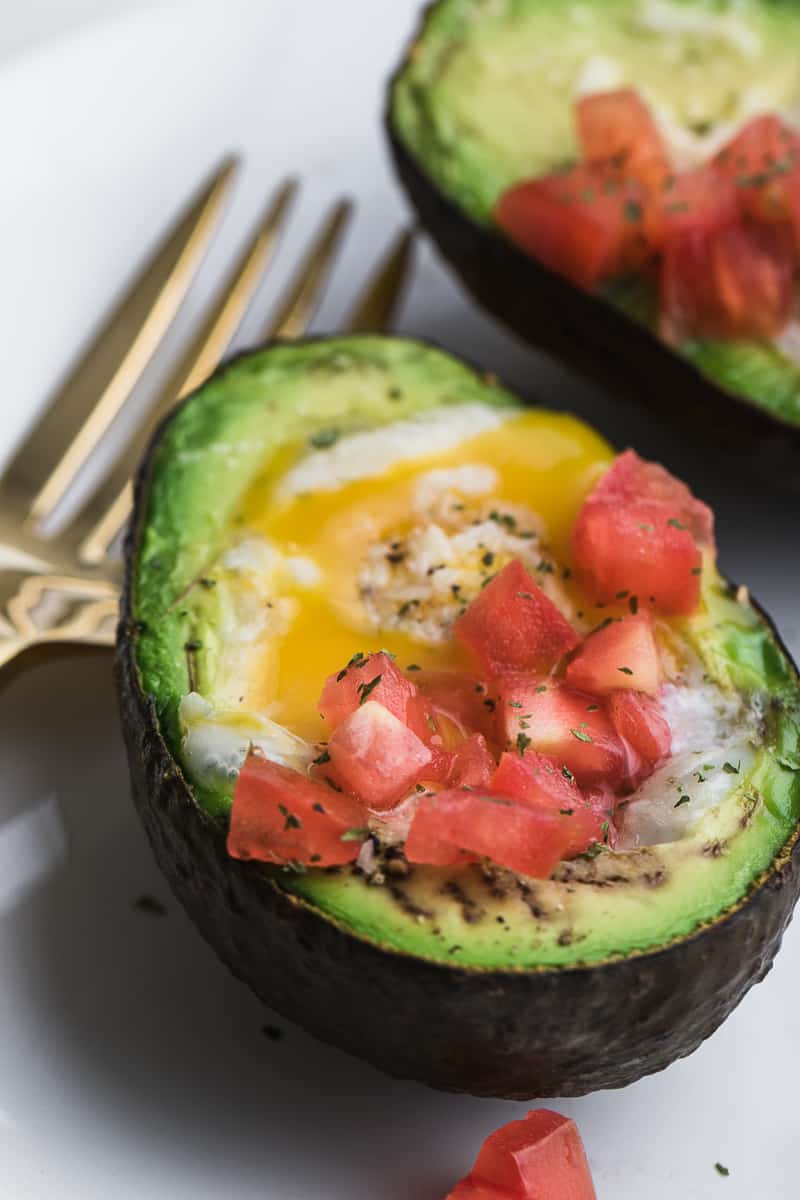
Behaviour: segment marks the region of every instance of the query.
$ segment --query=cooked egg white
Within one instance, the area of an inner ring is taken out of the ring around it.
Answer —
[[[186,695],[180,706],[186,768],[193,779],[210,786],[231,784],[252,746],[271,760],[305,771],[328,734],[316,707],[323,681],[359,651],[389,650],[402,666],[464,666],[459,647],[449,636],[453,621],[486,580],[512,558],[519,557],[558,606],[579,627],[590,628],[601,615],[586,610],[563,566],[572,525],[582,499],[612,458],[603,440],[571,418],[535,411],[510,413],[469,404],[339,439],[333,446],[300,450],[295,461],[265,475],[244,503],[240,537],[227,548],[214,574],[219,607],[216,676],[208,695]],[[663,687],[661,701],[673,732],[675,756],[627,803],[620,840],[626,848],[678,838],[727,795],[735,780],[723,764],[745,771],[752,761],[748,722],[738,701],[686,674]],[[384,840],[403,840],[416,801],[414,796],[385,817]]]

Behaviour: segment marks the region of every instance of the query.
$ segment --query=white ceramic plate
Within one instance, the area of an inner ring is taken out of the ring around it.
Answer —
[[[106,656],[36,666],[0,696],[0,1196],[8,1200],[256,1199],[261,1200],[436,1200],[467,1169],[485,1133],[522,1112],[524,1106],[445,1095],[388,1079],[270,1015],[222,968],[171,899],[132,811]],[[332,327],[365,273],[374,251],[405,219],[404,205],[390,175],[379,124],[383,82],[413,21],[414,2],[361,0],[227,3],[174,4],[96,26],[8,64],[0,76],[4,178],[0,207],[4,248],[1,299],[3,450],[7,452],[152,237],[214,162],[231,147],[245,153],[246,167],[224,230],[204,270],[200,298],[282,174],[300,172],[307,184],[291,233],[245,333],[254,337],[306,232],[332,196],[347,190],[359,198],[359,214],[317,327]],[[770,977],[694,1057],[632,1087],[557,1105],[580,1122],[601,1200],[796,1199],[790,1164],[800,1126],[795,1073],[800,1040],[800,931],[794,929]],[[631,441],[685,475],[717,507],[723,566],[754,589],[798,648],[797,504],[736,477],[706,446],[693,448],[527,351],[469,306],[424,248],[401,325],[462,350],[556,406],[577,408],[622,444]],[[143,893],[163,901],[168,913],[160,917],[133,907]],[[284,1031],[279,1041],[261,1033],[267,1023]],[[184,317],[196,316],[200,299],[192,297]]]

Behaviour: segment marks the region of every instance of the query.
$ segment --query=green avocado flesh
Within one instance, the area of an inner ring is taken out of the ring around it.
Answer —
[[[490,225],[492,208],[503,190],[522,180],[550,173],[579,157],[572,107],[580,92],[635,86],[679,138],[702,135],[712,144],[716,130],[734,130],[757,112],[774,111],[800,124],[800,6],[793,0],[440,0],[431,8],[420,36],[393,87],[390,113],[393,129],[433,183],[476,222]],[[800,423],[800,370],[797,363],[772,345],[697,341],[680,348],[699,370],[725,390],[748,398],[782,420]],[[632,317],[653,327],[654,296],[639,297],[633,304],[628,290],[610,286],[604,294]]]
[[[475,967],[528,968],[596,962],[659,947],[686,936],[735,907],[789,849],[800,817],[800,739],[797,728],[800,691],[794,670],[765,621],[742,594],[737,596],[709,567],[702,611],[681,630],[695,647],[707,676],[725,689],[737,689],[759,703],[764,733],[751,770],[733,779],[728,796],[679,841],[622,853],[608,852],[562,864],[550,881],[521,880],[504,871],[415,867],[408,873],[386,874],[385,884],[375,885],[353,868],[297,873],[251,865],[272,875],[281,887],[355,935],[412,955]],[[380,426],[423,410],[466,402],[513,407],[514,397],[451,357],[415,341],[362,336],[276,346],[237,360],[200,389],[167,425],[152,455],[143,529],[135,561],[133,594],[136,656],[143,692],[153,698],[161,734],[180,771],[182,749],[178,705],[193,690],[212,697],[225,588],[213,586],[216,560],[236,536],[237,513],[243,497],[281,453],[294,460],[322,430],[355,431]],[[231,788],[191,788],[198,804],[225,828]]]

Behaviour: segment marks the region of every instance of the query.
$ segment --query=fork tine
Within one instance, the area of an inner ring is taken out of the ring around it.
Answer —
[[[344,325],[347,331],[353,334],[384,331],[390,327],[393,316],[405,286],[413,259],[413,232],[405,229],[395,240],[371,276]]]
[[[271,259],[297,192],[298,182],[289,179],[276,193],[239,261],[221,287],[208,318],[153,408],[146,428],[136,436],[95,497],[82,521],[83,529],[90,520],[92,526],[78,547],[78,560],[85,565],[99,565],[107,556],[110,548],[127,520],[132,502],[131,478],[145,449],[154,426],[175,402],[199,386],[215,368],[230,344]]]
[[[37,526],[48,519],[128,398],[166,332],[201,263],[218,223],[237,168],[237,160],[229,158],[218,168],[209,184],[169,231],[112,314],[16,458],[8,475],[12,485],[30,487],[33,480],[41,480],[43,462],[47,476],[28,509],[27,520]],[[54,448],[63,446],[76,422],[86,417],[64,452],[54,456]],[[87,418],[85,397],[98,397]]]
[[[290,284],[289,291],[275,318],[271,319],[263,333],[264,340],[275,338],[293,339],[302,336],[309,326],[320,301],[337,253],[338,248],[353,209],[352,201],[342,200],[335,205],[312,246]]]

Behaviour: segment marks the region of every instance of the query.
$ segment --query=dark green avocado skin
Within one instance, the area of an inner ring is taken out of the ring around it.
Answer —
[[[762,980],[770,969],[800,890],[800,845],[798,841],[736,911],[701,932],[660,951],[588,968],[503,971],[456,968],[386,949],[349,933],[286,892],[258,864],[237,862],[226,854],[225,827],[202,812],[160,734],[153,699],[143,693],[136,662],[132,583],[146,505],[149,467],[165,425],[151,444],[138,477],[134,513],[126,546],[126,567],[115,661],[115,677],[136,805],[161,868],[193,922],[228,967],[266,1003],[319,1038],[364,1059],[392,1076],[414,1079],[445,1090],[516,1099],[580,1095],[597,1089],[623,1086],[690,1053],[723,1022],[753,984]]]
[[[734,453],[748,470],[769,478],[771,484],[793,492],[800,491],[800,426],[785,420],[737,394],[723,389],[704,376],[689,360],[673,352],[651,332],[599,296],[582,291],[523,252],[497,230],[477,224],[435,185],[394,130],[390,105],[395,79],[403,69],[402,62],[388,87],[385,126],[394,166],[423,227],[468,291],[493,316],[529,344],[548,353],[634,403],[643,403],[666,420],[683,426]]]

